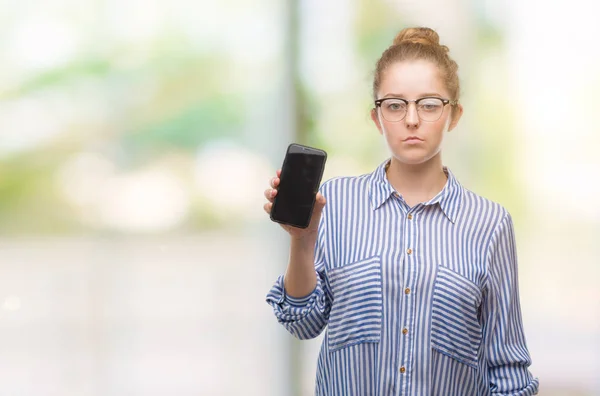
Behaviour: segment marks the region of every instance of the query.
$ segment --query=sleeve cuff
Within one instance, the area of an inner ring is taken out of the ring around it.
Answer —
[[[282,275],[277,280],[272,288],[267,295],[266,300],[274,309],[276,315],[280,321],[296,321],[305,317],[316,308],[320,311],[325,311],[325,294],[322,287],[320,278],[317,275],[317,284],[312,292],[306,296],[298,298],[287,295],[284,286],[284,276]]]
[[[539,381],[537,378],[533,378],[530,382],[525,388],[509,392],[511,393],[497,392],[492,392],[491,395],[494,396],[530,396],[538,394],[539,386]]]
[[[318,280],[316,286],[315,284],[315,288],[307,295],[303,297],[298,298],[289,296],[285,291],[285,289],[283,286],[284,301],[287,301],[289,305],[293,307],[300,308],[306,306],[310,301],[314,294],[316,293],[318,285]],[[283,278],[282,281],[283,283]]]

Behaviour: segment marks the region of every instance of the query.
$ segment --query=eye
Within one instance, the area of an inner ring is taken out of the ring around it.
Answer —
[[[440,99],[426,99],[422,101],[419,102],[419,109],[429,112],[433,112],[437,111],[442,107],[443,103]]]
[[[406,103],[402,101],[387,101],[386,106],[387,109],[395,112],[402,111],[406,110]]]

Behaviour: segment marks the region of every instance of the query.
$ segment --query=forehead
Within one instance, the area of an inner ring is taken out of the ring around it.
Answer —
[[[405,61],[393,63],[383,73],[378,96],[381,97],[391,93],[401,95],[407,97],[412,97],[420,95],[424,93],[436,93],[445,96],[448,94],[437,66],[431,62],[423,60],[416,60],[412,61]]]

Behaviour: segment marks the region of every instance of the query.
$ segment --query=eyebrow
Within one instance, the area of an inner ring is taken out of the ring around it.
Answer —
[[[405,95],[401,94],[389,93],[382,97],[383,98],[402,98],[402,99],[406,98]],[[438,93],[432,93],[424,93],[418,96],[419,98],[426,97],[441,97],[443,96]]]

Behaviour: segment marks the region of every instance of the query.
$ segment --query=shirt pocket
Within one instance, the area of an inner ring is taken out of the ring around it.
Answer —
[[[369,342],[375,343],[380,341],[382,324],[382,303],[383,299],[381,261],[379,257],[373,257],[328,270],[328,278],[332,291],[333,299],[328,326],[328,349],[332,352],[351,345]]]
[[[478,317],[479,308],[482,300],[481,293],[477,285],[461,275],[443,266],[439,266],[434,289],[432,311],[432,347],[441,353],[446,355],[473,368],[477,368],[479,350],[482,339],[482,332]]]

